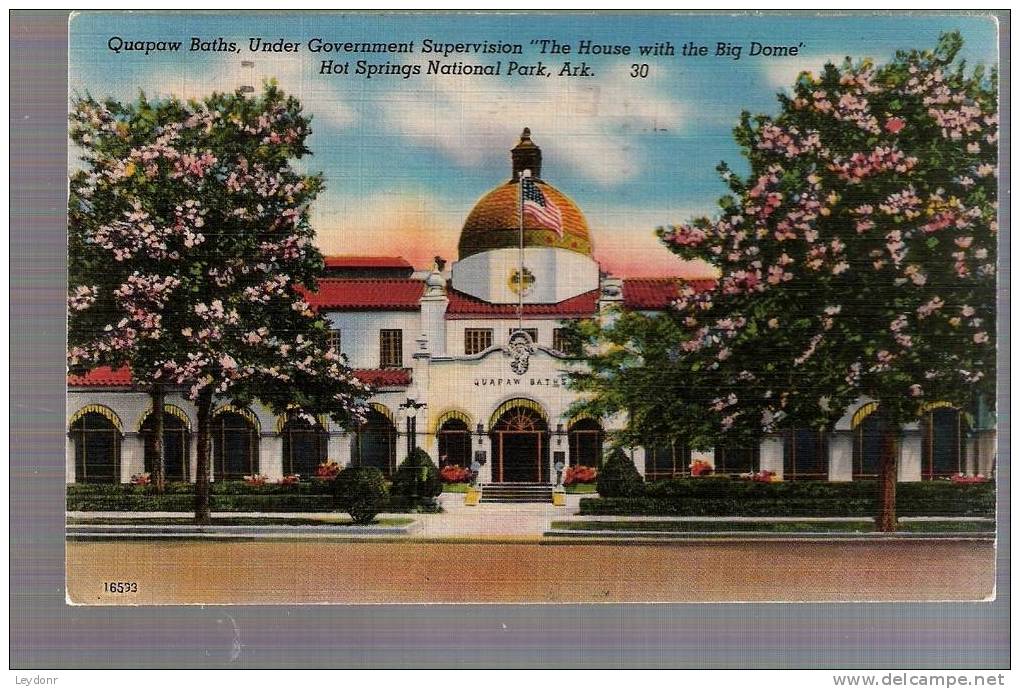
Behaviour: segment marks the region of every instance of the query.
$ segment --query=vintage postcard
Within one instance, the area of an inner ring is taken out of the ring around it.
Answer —
[[[66,596],[77,605],[911,601],[987,601],[995,598],[999,225],[999,23],[993,14],[386,13],[81,12],[69,22],[68,365],[66,419]]]

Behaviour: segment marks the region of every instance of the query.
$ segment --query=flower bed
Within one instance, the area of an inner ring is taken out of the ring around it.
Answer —
[[[447,484],[462,483],[466,483],[470,482],[472,473],[470,468],[453,465],[445,465],[440,470],[440,475],[442,482]]]
[[[832,482],[788,482],[770,483],[724,479],[709,480],[688,478],[653,482],[646,485],[642,496],[626,498],[583,498],[580,503],[580,513],[588,515],[673,515],[696,516],[874,516],[878,508],[878,486],[876,481]],[[995,516],[995,488],[993,482],[962,484],[949,481],[897,483],[897,511],[900,516]]]
[[[563,485],[568,486],[580,484],[594,484],[597,480],[598,473],[597,468],[579,465],[573,465],[566,468],[563,475]]]

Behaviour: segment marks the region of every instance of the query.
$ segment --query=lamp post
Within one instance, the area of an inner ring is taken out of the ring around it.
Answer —
[[[416,448],[416,419],[418,410],[427,406],[426,403],[417,402],[414,398],[408,397],[405,402],[398,406],[406,411],[407,452],[409,456]]]

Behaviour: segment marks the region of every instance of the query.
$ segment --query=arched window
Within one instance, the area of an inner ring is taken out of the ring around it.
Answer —
[[[922,475],[926,480],[961,473],[964,467],[962,442],[964,437],[963,418],[958,409],[946,406],[932,409],[926,412],[921,419],[922,441]]]
[[[163,413],[163,453],[165,478],[169,481],[182,481],[186,482],[190,480],[189,443],[189,431],[184,421],[174,414]],[[155,415],[150,413],[145,419],[140,429],[144,443],[144,470],[152,475],[155,465]]]
[[[258,433],[253,423],[243,415],[234,411],[225,411],[216,415],[211,424],[211,433],[213,446],[214,476],[215,480],[226,480],[239,479],[246,475],[257,474],[259,469],[258,458]]]
[[[738,474],[756,472],[759,465],[759,447],[749,448],[735,448],[723,447],[714,449],[714,474]]]
[[[860,421],[854,431],[853,462],[853,477],[858,478],[866,478],[878,476],[881,461],[882,443],[883,432],[881,419],[879,414],[873,412]]]
[[[462,467],[469,467],[471,463],[471,434],[467,424],[459,418],[451,418],[442,423],[437,433],[439,458],[442,465],[454,465]]]
[[[599,467],[602,461],[604,433],[601,425],[597,420],[589,418],[582,418],[571,424],[568,430],[569,458],[569,465],[576,466]]]
[[[75,419],[70,428],[70,434],[75,450],[75,481],[85,483],[117,483],[120,479],[120,463],[121,433],[111,419],[99,412],[88,412]]]
[[[357,430],[352,447],[352,465],[357,466],[378,468],[387,476],[391,475],[396,467],[396,430],[391,420],[377,409],[371,409],[367,416],[367,421]]]
[[[328,449],[328,434],[320,423],[302,414],[291,414],[281,430],[283,442],[283,471],[285,475],[296,474],[304,478],[312,478],[318,465],[326,461]]]
[[[645,480],[652,480],[667,479],[675,476],[688,474],[691,461],[691,450],[686,446],[665,440],[659,442],[649,443],[645,448]]]
[[[797,428],[786,433],[784,440],[784,479],[788,480],[807,479],[826,479],[828,475],[828,449],[827,434],[817,429],[805,428]]]

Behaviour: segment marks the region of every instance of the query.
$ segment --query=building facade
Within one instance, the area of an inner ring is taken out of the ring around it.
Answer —
[[[567,354],[562,329],[565,322],[630,309],[655,314],[670,308],[679,287],[677,278],[623,278],[605,274],[593,257],[592,239],[585,216],[572,200],[541,177],[542,155],[526,130],[512,153],[512,177],[480,198],[464,223],[456,260],[449,269],[439,257],[429,271],[417,271],[404,259],[389,257],[327,257],[325,277],[308,301],[328,319],[336,345],[362,380],[374,387],[367,424],[348,433],[327,420],[295,415],[279,418],[263,407],[236,408],[225,401],[214,410],[212,429],[212,480],[228,480],[259,473],[272,480],[295,474],[309,478],[321,461],[377,467],[390,474],[412,446],[423,447],[438,463],[468,466],[478,460],[482,482],[553,482],[556,464],[597,466],[602,460],[607,432],[622,428],[626,420],[570,416],[574,395],[566,385],[566,373],[578,364]],[[637,469],[649,480],[687,474],[693,461],[707,462],[718,474],[770,471],[787,480],[847,481],[877,476],[880,445],[873,404],[864,399],[847,412],[830,433],[796,428],[762,440],[757,448],[720,448],[700,453],[665,441],[631,449]],[[153,450],[150,396],[133,388],[129,371],[102,368],[68,380],[66,481],[124,482],[151,469]],[[995,430],[982,430],[971,416],[938,402],[927,408],[921,422],[901,429],[899,476],[904,482],[961,474],[993,474]],[[177,391],[166,395],[164,454],[169,480],[195,480],[196,408]],[[521,184],[532,185],[557,213],[553,222],[521,211]]]

